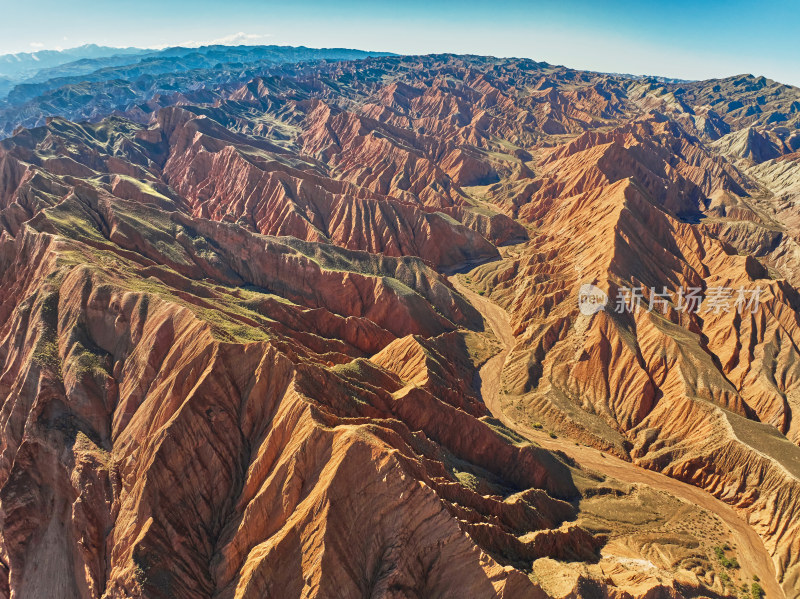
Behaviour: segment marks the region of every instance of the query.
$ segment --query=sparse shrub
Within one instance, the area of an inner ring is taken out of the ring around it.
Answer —
[[[725,551],[725,547],[728,547],[727,544],[721,547],[717,545],[713,548],[717,558],[722,566],[728,569],[732,568],[737,569],[740,567],[738,561],[735,557],[730,559],[726,556]]]
[[[554,432],[550,432],[549,434],[550,438],[555,439],[557,438],[557,436]]]
[[[753,582],[751,586],[751,595],[752,599],[760,599],[764,596],[764,592],[762,586],[757,582]]]
[[[533,428],[539,430],[543,428],[543,425],[539,422],[534,422],[532,425]]]

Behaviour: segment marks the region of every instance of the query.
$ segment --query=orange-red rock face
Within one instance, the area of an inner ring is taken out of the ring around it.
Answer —
[[[786,97],[758,100],[758,82],[730,82],[716,91],[699,82],[665,97],[656,83],[567,70],[533,62],[448,57],[390,58],[318,65],[319,77],[257,79],[212,105],[166,106],[141,126],[116,116],[93,126],[58,119],[0,143],[0,597],[578,597],[735,596],[736,589],[711,570],[675,559],[607,554],[606,543],[615,530],[582,526],[587,498],[627,495],[563,455],[544,450],[502,424],[506,417],[554,431],[569,444],[579,441],[703,489],[738,509],[761,539],[786,597],[795,597],[800,580],[800,369],[798,172],[792,135],[741,113],[734,100],[784,109]],[[626,286],[668,293],[664,310],[580,314],[578,288],[592,282],[613,297]],[[683,312],[676,307],[679,288],[763,288],[754,312]],[[509,313],[509,340],[444,274],[473,268],[465,282]],[[730,109],[707,110],[719,95]],[[724,139],[750,127],[758,133]],[[504,359],[481,368],[502,349]]]

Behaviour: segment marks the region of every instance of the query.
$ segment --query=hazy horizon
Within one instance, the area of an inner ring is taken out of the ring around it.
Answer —
[[[797,11],[790,0],[775,0],[757,7],[741,1],[674,2],[668,7],[656,3],[619,0],[598,6],[586,0],[566,0],[559,3],[500,1],[490,10],[476,1],[425,3],[415,0],[402,4],[349,0],[333,5],[317,1],[299,1],[290,5],[250,0],[231,0],[223,6],[208,0],[178,0],[167,5],[150,0],[142,0],[135,14],[119,2],[99,12],[89,0],[74,1],[69,8],[51,0],[33,0],[24,6],[12,4],[4,8],[4,25],[0,25],[0,55],[93,44],[117,47],[159,48],[182,45],[272,45],[345,48],[411,54],[449,53],[528,58],[585,70],[687,79],[707,79],[749,73],[800,87],[800,55],[793,37],[798,25]]]

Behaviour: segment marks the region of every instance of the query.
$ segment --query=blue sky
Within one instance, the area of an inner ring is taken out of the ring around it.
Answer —
[[[350,0],[336,2],[247,0],[69,0],[0,0],[0,53],[71,47],[85,43],[146,47],[219,41],[226,43],[266,43],[320,47],[344,47],[410,53],[449,52],[528,57],[577,68],[689,78],[706,78],[750,72],[800,86],[800,0],[773,0],[759,3],[729,0],[655,2],[620,0],[589,2],[585,0],[537,1],[498,0],[494,2],[397,0],[393,2]]]

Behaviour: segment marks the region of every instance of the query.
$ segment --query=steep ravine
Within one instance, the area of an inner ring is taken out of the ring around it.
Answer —
[[[640,468],[635,465],[585,445],[578,445],[562,437],[554,439],[544,432],[530,427],[509,417],[503,410],[500,395],[502,374],[508,354],[512,350],[514,342],[509,316],[504,309],[466,286],[458,274],[448,277],[452,284],[483,316],[497,339],[501,342],[503,349],[482,366],[479,373],[480,394],[492,415],[518,434],[547,449],[562,451],[586,470],[591,470],[624,482],[644,484],[707,510],[718,516],[729,526],[735,537],[741,562],[748,564],[759,577],[768,598],[786,599],[785,594],[776,577],[774,564],[761,539],[736,510],[699,488],[670,478],[662,474]]]

